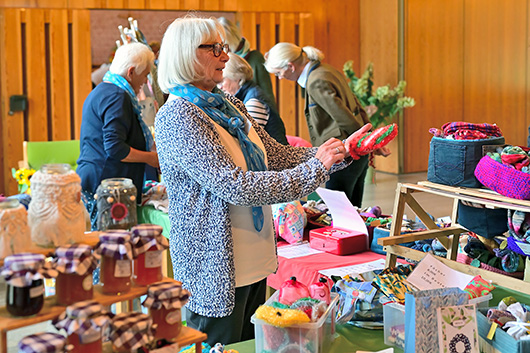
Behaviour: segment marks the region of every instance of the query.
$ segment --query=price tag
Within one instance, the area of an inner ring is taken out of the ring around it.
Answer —
[[[492,340],[494,336],[496,329],[498,326],[498,324],[494,322],[493,322],[487,335],[487,338],[490,340]]]
[[[40,296],[44,294],[44,285],[41,285],[30,289],[29,294],[30,294],[30,298],[35,298]]]
[[[157,250],[159,251],[147,251],[145,254],[145,268],[154,268],[161,267],[162,263],[162,251]]]
[[[125,260],[116,260],[114,275],[115,277],[119,278],[126,277],[130,277],[131,275],[131,261],[127,259]]]

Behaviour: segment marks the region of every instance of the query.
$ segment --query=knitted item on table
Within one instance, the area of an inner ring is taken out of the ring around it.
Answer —
[[[524,173],[515,169],[499,163],[495,161],[489,156],[484,156],[478,163],[474,173],[479,182],[485,186],[505,196],[517,199],[530,199],[530,174]]]
[[[450,135],[455,135],[454,138],[457,139],[482,139],[492,137],[499,137],[503,136],[501,131],[499,127],[495,124],[491,125],[486,123],[480,124],[476,124],[465,122],[448,122],[442,126],[441,130],[433,128],[429,129],[429,132],[438,137],[446,137]]]

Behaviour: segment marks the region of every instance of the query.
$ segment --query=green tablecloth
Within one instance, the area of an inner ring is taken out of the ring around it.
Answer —
[[[168,214],[161,211],[156,210],[153,206],[137,206],[137,218],[138,224],[147,223],[151,224],[155,224],[163,227],[163,234],[165,237],[169,237],[170,225]]]

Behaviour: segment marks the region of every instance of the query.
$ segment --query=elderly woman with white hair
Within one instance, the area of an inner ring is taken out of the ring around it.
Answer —
[[[282,144],[286,145],[288,144],[285,131],[285,127],[278,112],[273,103],[258,85],[252,81],[253,73],[252,67],[242,58],[232,53],[228,53],[230,59],[226,64],[223,74],[223,81],[220,86],[224,92],[230,94],[243,101],[248,112],[256,121],[262,127],[277,141]]]
[[[250,318],[260,304],[265,303],[266,277],[277,269],[277,262],[271,204],[296,200],[308,195],[329,178],[330,173],[346,166],[351,157],[340,140],[331,139],[316,149],[281,145],[265,132],[248,113],[242,102],[233,96],[224,94],[217,87],[223,80],[223,71],[229,59],[224,30],[218,20],[189,16],[177,19],[167,28],[162,41],[159,58],[159,85],[163,91],[169,93],[168,99],[158,112],[155,121],[155,134],[162,173],[166,184],[169,201],[170,236],[170,251],[175,278],[192,293],[186,307],[186,319],[188,325],[208,334],[208,344],[219,342],[226,344],[254,338],[254,331]]]
[[[155,149],[153,137],[147,126],[142,119],[140,106],[137,96],[141,88],[147,81],[147,77],[154,63],[154,54],[148,46],[140,43],[131,43],[118,48],[108,71],[103,78],[103,82],[96,86],[87,97],[83,106],[80,140],[80,154],[76,171],[80,175],[85,204],[90,215],[93,230],[97,229],[96,221],[97,211],[94,195],[98,186],[103,179],[119,177],[124,177],[132,180],[137,189],[137,200],[140,201],[144,180],[146,165],[158,168],[158,157]]]

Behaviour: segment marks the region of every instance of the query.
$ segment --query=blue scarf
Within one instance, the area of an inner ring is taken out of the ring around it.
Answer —
[[[151,133],[148,127],[145,123],[142,118],[141,111],[141,107],[136,96],[136,95],[128,81],[123,77],[117,74],[112,73],[109,71],[103,76],[103,81],[107,81],[113,84],[126,91],[130,98],[133,104],[133,109],[136,114],[142,130],[146,143],[146,151],[151,151],[154,141]]]
[[[254,143],[250,140],[245,131],[245,126],[246,120],[234,106],[227,101],[222,93],[219,89],[214,88],[213,92],[208,92],[189,84],[179,85],[169,89],[169,93],[182,98],[196,105],[200,108],[211,118],[225,129],[233,136],[237,138],[244,156],[248,169],[252,171],[263,171],[267,170],[263,151]],[[263,212],[261,207],[253,207],[252,211],[255,229],[259,232],[263,228],[264,219]]]

